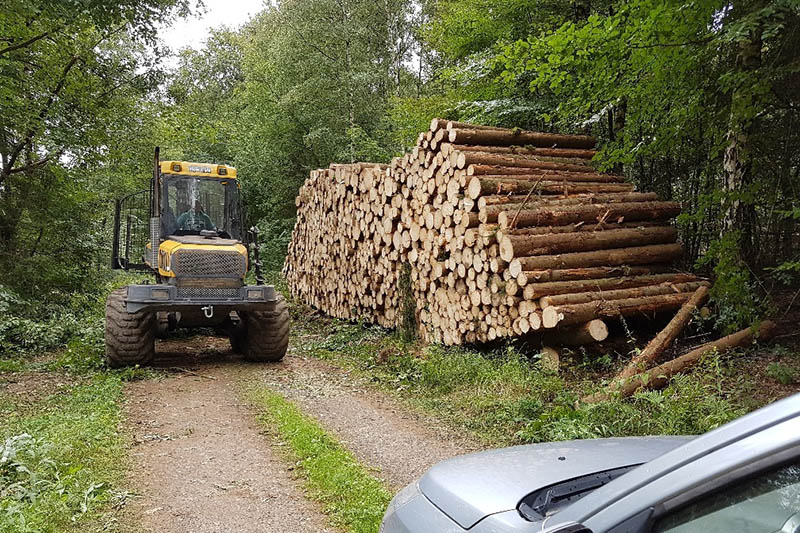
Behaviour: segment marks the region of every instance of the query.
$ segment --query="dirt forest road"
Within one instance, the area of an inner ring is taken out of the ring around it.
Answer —
[[[343,371],[322,362],[294,357],[291,351],[280,364],[260,365],[243,362],[230,352],[227,339],[203,336],[159,342],[159,365],[183,369],[163,379],[133,382],[126,391],[126,422],[134,440],[130,490],[139,496],[130,503],[124,521],[134,530],[161,532],[315,532],[334,531],[327,523],[319,505],[305,497],[301,481],[296,478],[271,437],[262,433],[252,410],[240,399],[241,384],[257,379],[292,400],[330,431],[394,491],[411,481],[436,461],[477,448],[475,444],[455,437],[432,422],[406,411],[393,401],[363,386]]]

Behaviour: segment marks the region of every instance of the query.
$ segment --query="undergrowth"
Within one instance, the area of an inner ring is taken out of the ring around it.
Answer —
[[[391,391],[405,401],[450,421],[454,427],[467,428],[492,445],[525,443],[582,438],[660,434],[696,434],[710,430],[745,413],[750,408],[735,401],[738,389],[726,380],[730,370],[725,360],[710,356],[690,374],[678,376],[662,391],[643,391],[627,399],[615,399],[595,405],[584,405],[577,402],[582,396],[598,389],[605,369],[612,360],[595,364],[577,363],[558,375],[539,364],[537,356],[528,354],[512,343],[488,352],[482,352],[463,347],[421,346],[408,343],[378,327],[367,327],[334,321],[330,323],[333,330],[297,343],[303,353],[355,370],[378,386]]]
[[[246,396],[258,410],[259,418],[287,447],[286,453],[291,461],[296,463],[303,476],[311,497],[322,503],[333,525],[352,533],[373,533],[378,531],[383,513],[391,498],[389,491],[341,444],[314,420],[281,395],[261,385],[253,384],[246,389]]]
[[[99,518],[103,508],[119,494],[114,491],[123,474],[125,441],[118,432],[120,417],[119,401],[122,392],[121,377],[111,374],[96,374],[82,383],[68,386],[38,403],[33,413],[28,409],[14,409],[0,427],[0,531],[39,532],[82,530]]]
[[[107,370],[103,364],[104,344],[103,339],[105,294],[113,288],[128,283],[131,277],[121,276],[93,293],[75,297],[71,305],[55,307],[51,317],[43,310],[32,310],[23,305],[18,312],[0,324],[0,383],[20,381],[27,385],[21,394],[13,394],[0,387],[0,531],[45,532],[107,530],[111,523],[103,524],[110,506],[125,496],[115,489],[121,481],[125,465],[126,441],[119,431],[123,382],[150,376],[153,372],[135,367],[121,370]]]

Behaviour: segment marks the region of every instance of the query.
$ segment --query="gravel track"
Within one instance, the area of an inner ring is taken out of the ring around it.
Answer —
[[[157,365],[179,371],[169,377],[131,383],[126,390],[126,412],[128,431],[133,435],[131,491],[140,495],[129,504],[123,519],[136,530],[167,532],[319,532],[332,531],[319,505],[307,499],[300,484],[270,438],[262,434],[253,412],[240,398],[241,384],[256,380],[285,395],[322,424],[393,490],[398,490],[439,460],[479,448],[477,444],[453,433],[427,417],[409,411],[390,398],[365,386],[363,381],[334,366],[321,361],[289,355],[279,364],[249,364],[230,353],[227,339],[199,336],[158,342]]]
[[[225,353],[228,340],[223,344],[212,338],[194,338],[187,345],[174,340],[160,346],[169,349],[175,357],[159,362],[168,366],[176,363],[192,370],[161,380],[149,380],[132,383],[127,390],[126,412],[129,426],[134,437],[132,488],[142,496],[133,500],[130,511],[136,530],[160,532],[320,532],[331,531],[319,506],[305,498],[299,481],[293,479],[286,463],[271,446],[270,439],[262,434],[252,412],[238,400],[238,381],[261,367],[237,361],[212,360],[201,363],[176,356],[195,350]]]

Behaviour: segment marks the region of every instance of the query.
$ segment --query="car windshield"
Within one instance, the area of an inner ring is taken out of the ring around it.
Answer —
[[[211,231],[222,237],[240,239],[241,228],[237,189],[235,180],[229,179],[208,178],[181,176],[170,177],[164,179],[162,218],[162,229],[165,235],[199,235],[203,232]]]

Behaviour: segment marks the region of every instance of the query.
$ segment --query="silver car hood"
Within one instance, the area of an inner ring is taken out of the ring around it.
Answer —
[[[515,509],[522,498],[534,491],[561,481],[613,468],[644,463],[685,443],[690,437],[631,437],[621,438],[555,442],[518,446],[463,455],[435,464],[420,480],[419,489],[439,509],[462,527],[468,529],[488,515]]]

